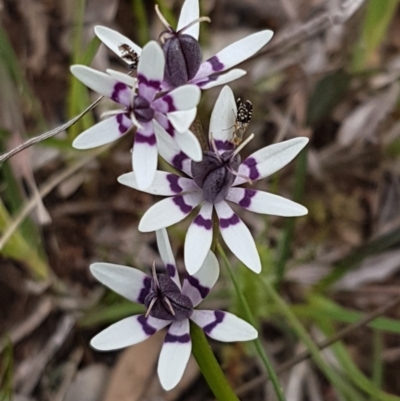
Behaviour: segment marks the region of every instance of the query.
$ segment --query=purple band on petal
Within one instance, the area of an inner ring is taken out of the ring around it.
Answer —
[[[184,161],[188,158],[186,154],[181,151],[175,156],[174,157],[172,161],[172,165],[177,168],[181,170],[183,169],[183,161]]]
[[[249,157],[242,163],[245,165],[250,168],[250,173],[249,177],[251,180],[255,180],[259,178],[260,176],[260,175],[256,167],[257,163],[256,159]]]
[[[219,220],[220,224],[220,228],[224,229],[237,224],[240,222],[239,217],[235,214],[233,214],[230,218],[224,219],[226,218],[220,218]]]
[[[193,287],[197,289],[203,299],[209,294],[210,290],[210,288],[202,285],[199,280],[195,277],[194,276],[186,275],[186,277],[185,277],[191,285]]]
[[[116,116],[116,120],[118,124],[118,129],[121,135],[125,133],[130,127],[128,127],[125,125],[124,124],[124,118],[125,114],[121,113]]]
[[[165,267],[167,272],[170,277],[174,277],[176,273],[176,269],[174,265],[170,264],[167,264]]]
[[[176,193],[181,193],[183,189],[180,187],[179,182],[179,177],[173,174],[168,174],[167,177],[168,183],[169,181],[171,191],[175,192]]]
[[[203,216],[199,214],[194,220],[193,222],[197,225],[201,227],[203,227],[207,230],[211,230],[212,226],[212,222],[211,219],[207,219],[203,218]]]
[[[167,343],[186,343],[190,342],[191,339],[189,334],[188,333],[181,335],[175,335],[168,333],[167,332],[164,342]]]
[[[139,85],[142,84],[146,86],[151,87],[157,90],[159,90],[161,85],[161,82],[158,80],[148,80],[143,74],[139,74],[138,77],[138,81]]]
[[[142,288],[138,297],[138,302],[144,304],[145,299],[149,292],[151,288],[151,278],[147,276],[143,279],[143,288]]]
[[[121,82],[117,82],[114,86],[113,91],[110,98],[116,102],[120,103],[120,98],[119,100],[120,92],[125,90],[128,88],[127,85]]]
[[[215,145],[216,143],[217,150],[232,150],[234,149],[234,145],[233,143],[229,141],[215,140]]]
[[[186,214],[190,213],[193,209],[193,207],[189,205],[186,204],[184,198],[181,196],[176,196],[172,198],[174,203],[179,207],[182,212]]]
[[[210,323],[203,328],[204,332],[210,334],[213,329],[219,324],[223,321],[225,315],[224,312],[220,311],[215,311],[214,313],[215,317],[215,321]]]
[[[147,319],[144,315],[140,315],[137,320],[141,325],[143,330],[146,334],[150,336],[154,334],[157,330],[148,323]]]
[[[243,198],[240,200],[239,205],[245,208],[247,208],[250,206],[251,202],[251,198],[253,198],[256,194],[257,191],[252,189],[245,189],[245,193]]]
[[[168,127],[166,128],[165,129],[168,134],[173,138],[175,135],[175,130],[173,126],[169,120],[168,121]]]
[[[135,138],[135,142],[138,143],[146,143],[151,146],[154,146],[156,143],[156,138],[155,134],[149,135],[151,136],[144,135],[138,132],[137,131]]]
[[[162,100],[166,102],[168,106],[168,112],[172,112],[177,110],[177,109],[174,104],[174,102],[172,96],[168,95],[166,95],[162,97]]]
[[[207,61],[211,66],[214,72],[222,71],[224,69],[224,65],[220,62],[217,56],[214,56],[207,60]]]

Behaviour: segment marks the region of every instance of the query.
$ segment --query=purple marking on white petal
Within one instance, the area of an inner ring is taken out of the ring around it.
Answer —
[[[144,301],[149,292],[151,288],[151,278],[147,276],[143,279],[143,288],[142,288],[138,297],[138,302],[144,304]]]
[[[151,136],[144,135],[138,132],[137,131],[135,138],[135,142],[138,143],[146,143],[151,146],[154,146],[156,143],[156,138],[155,134],[149,135]]]
[[[211,66],[214,72],[216,72],[220,71],[224,69],[224,65],[220,62],[217,56],[214,56],[207,60],[207,61]]]
[[[157,80],[149,80],[142,74],[138,74],[138,84],[140,85],[144,85],[148,87],[150,87],[156,90],[159,90],[161,86],[161,81]]]
[[[171,278],[174,277],[175,277],[176,271],[176,267],[173,265],[168,263],[165,267],[166,267],[166,270],[168,274]]]
[[[172,163],[172,165],[177,168],[181,170],[183,169],[183,162],[187,159],[188,159],[187,155],[181,151],[173,158]]]
[[[250,206],[251,202],[251,198],[252,198],[256,195],[257,191],[252,189],[245,189],[244,196],[239,202],[239,205],[245,208],[247,208]]]
[[[181,196],[176,196],[172,198],[174,203],[179,207],[182,212],[186,214],[190,213],[193,209],[193,207],[189,205],[186,204],[184,198]]]
[[[172,112],[177,110],[176,106],[175,108],[173,97],[169,95],[166,95],[162,97],[162,100],[166,102],[168,106],[168,112]]]
[[[171,191],[178,193],[182,192],[183,189],[182,188],[179,184],[179,176],[177,176],[173,174],[168,174],[167,177],[168,183],[169,181]]]
[[[194,223],[199,226],[202,227],[203,227],[207,230],[211,230],[212,226],[212,222],[211,219],[207,219],[203,218],[203,216],[199,214],[194,220]]]
[[[137,319],[137,320],[141,325],[144,332],[149,336],[153,335],[157,330],[157,329],[153,327],[148,323],[147,319],[144,315],[140,315]]]
[[[195,277],[187,274],[186,277],[186,278],[191,285],[198,290],[200,294],[203,299],[209,294],[210,290],[210,288],[202,285],[199,280]]]
[[[235,214],[234,214],[229,218],[220,218],[220,227],[223,229],[228,228],[229,226],[238,224],[240,221],[237,215]]]
[[[224,150],[232,150],[234,149],[234,145],[233,143],[229,141],[215,140],[215,145],[216,143],[217,150],[221,151]]]
[[[169,333],[169,331],[166,335],[164,342],[165,343],[187,343],[191,341],[190,335],[187,333],[186,333],[182,335],[175,335]]]
[[[220,311],[214,311],[215,319],[215,321],[210,323],[203,328],[204,332],[208,333],[208,334],[219,324],[223,321],[225,315],[224,312]]]
[[[118,124],[118,129],[121,135],[126,133],[125,132],[131,127],[127,127],[125,124],[124,126],[124,118],[125,114],[123,113],[121,113],[116,116],[116,120]]]
[[[121,82],[117,82],[114,86],[113,91],[110,98],[116,102],[121,103],[120,98],[120,92],[124,91],[124,90],[128,89],[128,86],[125,84]]]
[[[256,167],[257,163],[256,159],[249,157],[242,163],[245,165],[250,169],[250,173],[249,178],[254,181],[255,180],[257,180],[260,176],[259,172]]]

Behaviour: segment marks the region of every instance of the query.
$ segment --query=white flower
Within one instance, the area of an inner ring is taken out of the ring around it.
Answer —
[[[210,133],[214,139],[217,152],[204,152],[202,163],[192,163],[190,159],[174,145],[168,136],[158,129],[159,125],[155,123],[155,131],[160,143],[160,154],[170,164],[192,178],[187,178],[157,170],[154,182],[145,192],[168,197],[152,206],[143,216],[138,229],[143,232],[153,231],[170,226],[182,220],[191,213],[194,208],[201,204],[200,212],[190,225],[186,236],[184,250],[185,265],[189,274],[194,274],[203,263],[210,248],[213,234],[212,225],[212,216],[214,207],[218,218],[221,235],[229,248],[246,266],[257,273],[261,271],[260,259],[250,231],[226,201],[235,203],[250,211],[280,216],[299,216],[307,214],[307,209],[301,205],[276,195],[248,188],[238,188],[239,184],[264,178],[276,172],[290,162],[308,142],[307,138],[301,137],[268,146],[257,151],[240,163],[236,153],[240,148],[233,152],[232,129],[235,121],[236,109],[233,93],[229,87],[225,86],[220,93],[212,113],[210,124]],[[138,190],[136,171],[119,176],[118,182]]]
[[[156,231],[159,252],[166,269],[166,274],[156,274],[153,268],[153,278],[134,268],[106,263],[95,263],[90,266],[92,274],[102,283],[114,291],[131,301],[147,305],[147,313],[126,318],[107,328],[92,339],[91,344],[96,350],[106,351],[118,349],[136,344],[146,339],[159,330],[170,325],[163,344],[158,363],[158,373],[161,384],[165,390],[169,390],[176,386],[182,376],[191,353],[191,339],[189,329],[189,318],[201,327],[208,336],[214,339],[225,342],[238,341],[248,341],[257,338],[257,332],[250,324],[230,313],[222,311],[204,310],[198,310],[194,309],[208,294],[219,277],[219,267],[217,259],[213,253],[209,252],[201,268],[196,275],[185,277],[181,286],[166,230]]]
[[[198,86],[202,89],[207,89],[230,82],[241,77],[246,74],[246,70],[238,69],[229,70],[252,56],[271,40],[273,32],[269,30],[264,30],[248,36],[228,46],[209,59],[201,63],[196,73],[187,83],[191,83]],[[192,23],[199,19],[199,4],[198,0],[186,0],[183,5],[179,19],[177,28],[175,32],[182,32],[193,37],[197,42],[199,35],[199,23]],[[95,26],[95,33],[103,43],[119,56],[122,57],[121,48],[121,44],[126,44],[140,56],[141,52],[141,48],[124,36],[117,32],[109,28],[101,26]],[[170,83],[164,81],[164,87],[170,87]],[[129,60],[123,58],[123,60],[129,64]]]
[[[125,134],[133,127],[137,127],[133,152],[133,168],[137,172],[138,186],[144,189],[152,183],[157,166],[157,147],[156,136],[154,132],[154,123],[157,122],[171,138],[175,145],[190,156],[194,160],[201,160],[202,156],[200,144],[189,128],[196,114],[196,107],[200,98],[200,89],[194,85],[185,85],[158,96],[163,78],[165,61],[163,51],[157,42],[153,41],[146,45],[141,54],[138,67],[138,75],[137,79],[115,71],[108,70],[108,74],[100,72],[85,66],[77,65],[71,67],[71,72],[88,87],[122,105],[125,108],[108,113],[109,117],[80,134],[72,144],[76,149],[87,149],[103,145],[113,141]]]

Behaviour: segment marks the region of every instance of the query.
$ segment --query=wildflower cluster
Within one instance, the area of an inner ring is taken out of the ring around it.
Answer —
[[[143,216],[139,224],[139,231],[156,233],[158,248],[166,270],[161,273],[157,272],[154,265],[150,276],[134,268],[104,263],[95,263],[90,266],[92,274],[102,283],[133,302],[142,303],[147,311],[143,314],[127,318],[111,326],[93,338],[91,345],[98,350],[114,350],[141,342],[162,328],[169,326],[159,359],[158,372],[162,386],[168,390],[174,387],[181,378],[191,352],[189,319],[201,327],[208,336],[220,341],[247,341],[257,338],[257,331],[243,320],[227,312],[196,309],[213,287],[219,276],[218,258],[210,251],[216,226],[228,247],[237,258],[257,274],[261,271],[261,262],[250,231],[228,203],[234,203],[251,212],[284,216],[299,216],[307,213],[306,208],[282,197],[241,185],[245,183],[251,184],[274,173],[292,160],[307,143],[307,138],[296,138],[260,149],[242,161],[239,152],[253,138],[253,134],[244,139],[245,132],[251,117],[252,107],[250,102],[235,101],[232,90],[224,85],[217,100],[210,119],[207,151],[203,150],[197,137],[190,128],[195,118],[202,90],[227,83],[244,75],[244,70],[232,68],[255,53],[271,39],[272,32],[267,30],[256,33],[230,45],[206,61],[202,61],[202,53],[198,40],[200,23],[210,19],[199,16],[199,0],[185,0],[176,31],[171,27],[156,7],[156,11],[167,29],[159,35],[160,43],[151,40],[143,49],[116,31],[100,26],[95,28],[96,35],[127,64],[130,71],[126,74],[111,70],[100,72],[85,66],[76,65],[71,68],[72,73],[90,88],[119,104],[122,108],[105,113],[105,119],[79,135],[73,143],[74,148],[87,149],[106,144],[130,132],[134,133],[132,160],[133,170],[117,178],[121,184],[149,193],[167,197],[151,207]],[[198,206],[198,213],[189,226],[184,245],[184,259],[187,272],[181,284],[167,234],[166,228],[184,219]],[[184,174],[180,175],[157,170],[157,155]]]

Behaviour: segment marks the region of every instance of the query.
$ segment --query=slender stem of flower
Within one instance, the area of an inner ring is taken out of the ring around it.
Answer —
[[[258,353],[266,369],[271,380],[277,397],[279,401],[286,401],[283,390],[280,384],[276,373],[269,358],[266,353],[263,347],[259,338],[257,338],[254,342]],[[255,325],[255,320],[245,297],[240,289],[237,281],[235,275],[234,275],[229,261],[221,245],[218,244],[217,247],[219,253],[224,261],[225,265],[227,269],[236,291],[245,313],[246,317],[250,324]]]
[[[230,386],[221,368],[213,353],[204,333],[202,329],[192,322],[191,323],[192,352],[198,364],[200,369],[215,397],[220,401],[240,401]]]

